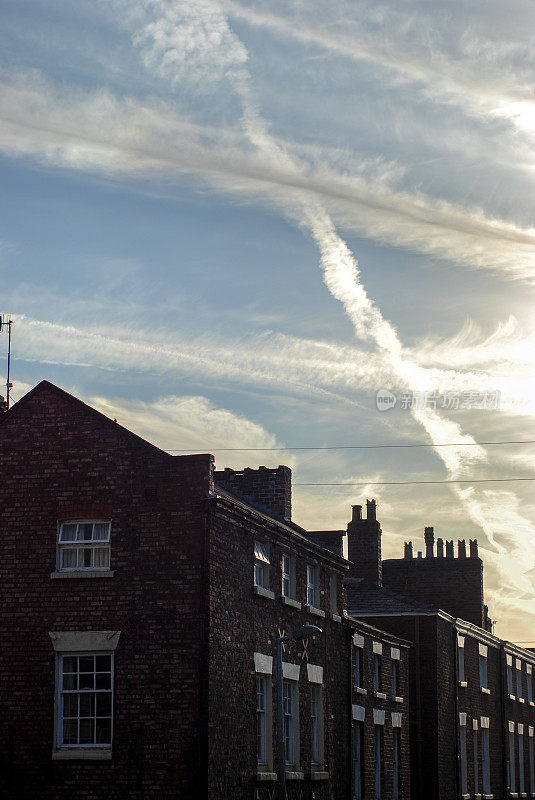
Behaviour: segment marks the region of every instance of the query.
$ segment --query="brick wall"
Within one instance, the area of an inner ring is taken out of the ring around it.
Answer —
[[[0,660],[0,796],[20,800],[35,798],[37,786],[40,800],[158,799],[199,796],[202,756],[199,728],[203,618],[203,509],[210,484],[211,456],[171,458],[48,384],[42,384],[1,419],[0,428],[0,526],[3,544],[0,565],[2,644]],[[112,761],[53,761],[55,657],[48,631],[117,630],[121,633],[115,656],[115,723]],[[111,578],[54,579],[58,520],[95,515],[111,517]]]
[[[257,469],[246,468],[241,471],[236,471],[229,468],[214,472],[214,479],[219,485],[232,491],[237,491],[245,497],[287,520],[291,520],[291,471],[288,467],[281,465],[277,468],[272,469],[261,466]]]

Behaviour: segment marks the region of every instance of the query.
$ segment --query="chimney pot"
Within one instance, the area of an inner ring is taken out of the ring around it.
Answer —
[[[444,556],[444,543],[442,539],[443,538],[438,538],[437,541],[437,557],[439,558],[443,558]]]
[[[478,543],[477,539],[476,539],[469,541],[470,555],[471,558],[477,558],[478,556]]]
[[[353,521],[362,519],[362,505],[353,505],[352,508],[352,519]]]
[[[413,548],[412,541],[408,542],[404,542],[404,559],[413,559]]]
[[[367,500],[367,519],[370,520],[375,520],[376,518],[376,503],[375,499],[370,500]]]
[[[446,558],[454,558],[454,544],[453,540],[451,541],[446,541]]]
[[[466,544],[465,540],[458,540],[458,558],[466,558]]]
[[[434,528],[431,526],[426,526],[424,532],[425,545],[426,553],[426,558],[433,558],[434,554]]]

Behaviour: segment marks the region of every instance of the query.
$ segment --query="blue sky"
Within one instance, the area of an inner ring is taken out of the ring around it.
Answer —
[[[0,57],[0,165],[3,189],[0,223],[0,312],[12,315],[14,400],[43,377],[55,382],[166,449],[214,450],[218,467],[290,464],[296,484],[332,483],[337,486],[294,486],[295,521],[311,528],[344,527],[352,505],[374,495],[383,526],[385,556],[400,556],[404,539],[419,539],[430,523],[443,538],[478,538],[485,561],[489,604],[502,632],[521,642],[535,637],[535,538],[532,482],[469,483],[491,477],[532,477],[535,457],[533,445],[474,446],[475,442],[533,439],[533,392],[535,233],[533,206],[535,175],[535,59],[530,39],[535,13],[530,2],[370,2],[186,0],[9,0],[3,4]],[[446,408],[444,395],[483,392],[500,392],[499,408]],[[427,448],[273,452],[276,447],[429,443]],[[424,408],[402,409],[401,396],[434,391]],[[398,399],[393,411],[377,410],[376,391],[391,390]],[[460,480],[444,485],[376,486],[387,481]],[[469,446],[439,448],[450,441]]]

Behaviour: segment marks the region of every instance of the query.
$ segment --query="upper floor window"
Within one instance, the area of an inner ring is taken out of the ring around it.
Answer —
[[[488,649],[486,645],[479,644],[479,666],[480,688],[483,689],[488,689],[488,674],[487,661]]]
[[[395,698],[400,695],[399,686],[399,660],[392,660],[392,697]]]
[[[533,680],[532,667],[531,663],[526,665],[527,674],[526,678],[527,684],[527,699],[530,704],[533,703]]]
[[[465,638],[462,636],[457,636],[457,657],[458,675],[458,679],[460,683],[465,683],[465,663],[464,654]]]
[[[288,599],[295,599],[295,585],[296,581],[295,576],[295,557],[288,553],[282,553],[281,564],[282,584],[281,588],[282,596]]]
[[[269,549],[267,544],[259,541],[254,541],[254,580],[255,586],[265,589],[269,589],[269,574],[270,564]]]
[[[514,689],[513,686],[513,660],[511,655],[506,654],[506,670],[507,688],[507,692],[509,696],[513,696]]]
[[[330,608],[330,612],[335,615],[338,614],[338,577],[335,573],[331,573],[330,576],[329,588]]]
[[[355,687],[363,688],[364,684],[363,669],[363,648],[359,646],[353,647],[353,683]]]
[[[382,679],[381,674],[381,657],[379,653],[374,653],[373,660],[374,658],[374,672],[373,676],[374,682],[374,692],[381,692]]]
[[[319,596],[319,567],[312,565],[307,565],[307,605],[318,608],[320,603]]]
[[[111,522],[100,521],[78,521],[62,522],[59,529],[58,540],[58,570],[74,570],[109,569],[110,563],[110,534]]]
[[[518,700],[523,700],[522,674],[522,662],[520,659],[516,659],[516,695]]]

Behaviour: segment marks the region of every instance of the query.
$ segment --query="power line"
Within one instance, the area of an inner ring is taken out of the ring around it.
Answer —
[[[244,447],[242,448],[230,447],[207,448],[212,452],[271,452],[282,451],[343,450],[376,449],[407,448],[418,448],[429,447],[433,448],[442,447],[458,447],[485,446],[520,444],[535,444],[535,440],[508,440],[506,441],[493,441],[471,442],[447,443],[438,444],[426,443],[404,444],[355,445],[313,446],[261,447]],[[200,452],[203,448],[188,449],[168,449],[167,452],[194,453]]]
[[[293,486],[345,486],[349,487],[360,486],[376,486],[399,485],[424,484],[446,484],[465,483],[472,484],[477,483],[500,482],[531,481],[535,480],[535,477],[514,477],[512,478],[469,479],[447,480],[433,480],[411,481],[370,482],[350,483],[294,483]]]

